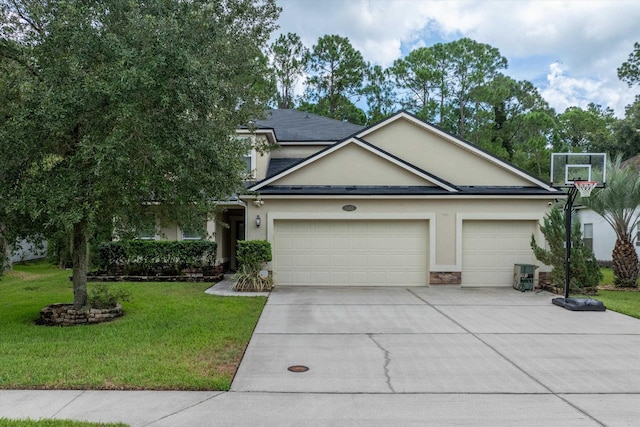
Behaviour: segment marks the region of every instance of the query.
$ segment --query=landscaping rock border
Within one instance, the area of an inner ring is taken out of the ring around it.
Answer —
[[[103,309],[83,309],[77,310],[73,308],[73,304],[58,303],[47,306],[40,311],[40,316],[36,323],[40,325],[51,326],[72,326],[88,324],[97,324],[111,321],[125,314],[120,304],[113,308]]]
[[[223,275],[206,276],[202,274],[188,274],[190,275],[172,276],[158,276],[154,275],[142,276],[121,276],[99,275],[87,275],[87,282],[165,282],[216,282],[222,280]]]

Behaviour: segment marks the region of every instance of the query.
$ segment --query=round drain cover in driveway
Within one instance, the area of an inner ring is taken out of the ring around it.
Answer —
[[[288,370],[292,372],[300,373],[301,372],[305,372],[309,370],[310,369],[306,366],[300,365],[294,365],[289,367],[288,366]]]

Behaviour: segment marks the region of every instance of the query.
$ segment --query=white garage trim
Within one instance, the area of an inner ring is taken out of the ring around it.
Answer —
[[[462,271],[451,269],[456,266],[442,265],[436,265],[436,217],[435,213],[371,213],[349,212],[315,213],[269,212],[265,222],[267,227],[267,240],[273,243],[274,225],[274,221],[279,220],[310,220],[314,219],[323,220],[422,220],[428,220],[429,234],[429,245],[428,249],[429,263],[429,271],[435,272],[440,271]]]
[[[423,257],[424,264],[420,263],[420,269],[411,273],[407,272],[407,278],[414,277],[414,279],[407,279],[415,285],[426,285],[429,281],[430,262],[436,256],[433,252],[435,227],[433,214],[356,214],[352,212],[323,214],[315,213],[269,213],[266,223],[268,239],[272,244],[276,243],[274,234],[277,220],[279,224],[287,224],[287,221],[304,221],[334,223],[340,223],[349,227],[355,227],[350,229],[357,233],[359,228],[358,223],[364,226],[372,226],[369,221],[383,221],[387,226],[392,227],[398,226],[404,223],[419,221],[415,226],[421,234],[422,243],[416,242],[424,248],[420,250],[426,252]],[[395,265],[400,263],[387,253],[384,261],[377,261],[383,265]],[[390,285],[403,283],[393,283],[391,280],[373,282],[370,284],[381,285]],[[280,269],[277,264],[278,260],[274,259],[274,273],[278,274]],[[357,279],[344,279],[344,281],[353,281],[362,285],[364,281]],[[280,249],[274,246],[274,258]],[[325,279],[319,281],[325,284],[332,284]],[[312,232],[308,238],[316,238]],[[350,273],[352,278],[357,276]],[[379,256],[381,251],[377,251]],[[411,226],[407,224],[410,230]]]
[[[274,258],[273,265],[276,282],[280,285],[318,285],[327,286],[336,285],[359,286],[419,286],[426,285],[428,281],[428,223],[424,220],[391,220],[387,219],[363,220],[353,219],[321,220],[315,219],[280,220],[274,221]]]
[[[451,271],[462,271],[462,257],[463,221],[468,220],[514,220],[537,221],[539,225],[543,225],[543,216],[534,214],[487,213],[458,213],[456,216],[456,264]],[[536,241],[543,242],[544,238],[538,227],[536,227],[535,234]]]
[[[537,262],[529,245],[531,235],[539,234],[539,223],[536,219],[520,218],[502,219],[485,218],[481,219],[468,219],[462,222],[461,243],[460,247],[462,266],[462,286],[510,286],[513,281],[513,264],[533,264]]]

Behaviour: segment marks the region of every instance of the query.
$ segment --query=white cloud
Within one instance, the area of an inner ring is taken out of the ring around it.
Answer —
[[[494,46],[508,59],[513,73],[508,71],[514,78],[529,80],[539,85],[540,90],[549,96],[548,100],[559,112],[564,103],[575,101],[578,106],[592,101],[613,108],[622,116],[624,106],[632,101],[639,89],[630,90],[617,79],[616,70],[632,51],[634,41],[640,41],[640,6],[637,0],[595,0],[551,1],[535,0],[487,1],[477,0],[455,1],[415,0],[277,0],[283,11],[280,21],[282,32],[297,32],[309,48],[324,34],[338,34],[349,38],[354,47],[360,50],[366,60],[387,67],[403,55],[402,50],[465,37]],[[544,80],[553,61],[563,62],[563,73],[552,80]]]
[[[611,82],[587,78],[576,78],[567,73],[566,69],[562,63],[557,62],[549,65],[549,73],[547,76],[547,86],[539,92],[555,109],[559,114],[568,108],[574,106],[585,108],[591,101],[604,107],[610,107],[616,111],[620,117],[623,115],[624,107],[633,101],[633,94],[624,90],[625,84],[619,82],[615,85],[610,85]]]

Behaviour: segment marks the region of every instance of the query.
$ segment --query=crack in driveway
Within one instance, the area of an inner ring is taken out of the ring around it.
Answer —
[[[389,371],[389,365],[391,361],[390,355],[388,350],[383,347],[378,341],[377,342],[371,333],[367,335],[376,345],[379,349],[383,351],[385,360],[384,367],[383,366],[387,385],[392,392],[396,394],[396,392],[391,382],[391,377]]]

